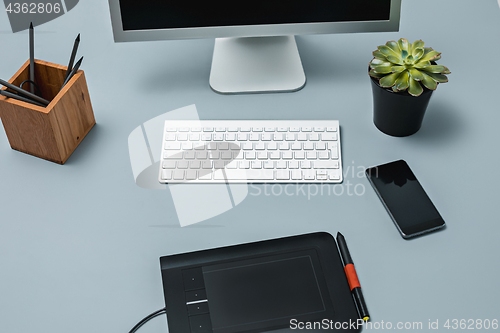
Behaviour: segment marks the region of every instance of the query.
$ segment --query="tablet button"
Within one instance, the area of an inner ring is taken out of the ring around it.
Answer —
[[[191,333],[212,333],[212,330],[210,316],[209,314],[204,314],[200,315],[190,316],[189,319],[191,329]]]
[[[203,300],[207,299],[206,292],[206,290],[204,289],[200,289],[198,290],[190,291],[186,291],[185,294],[186,303],[190,302]]]
[[[194,315],[209,313],[208,302],[206,301],[202,302],[201,302],[187,305],[188,313],[189,316]]]
[[[204,283],[202,269],[200,266],[199,268],[195,268],[184,270],[182,271],[184,286],[184,290],[186,291],[200,289],[204,289]]]

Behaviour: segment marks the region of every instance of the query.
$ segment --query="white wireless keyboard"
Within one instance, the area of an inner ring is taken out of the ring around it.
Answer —
[[[342,170],[339,122],[335,120],[167,120],[165,124],[163,138],[159,178],[160,183],[341,183],[343,179]]]

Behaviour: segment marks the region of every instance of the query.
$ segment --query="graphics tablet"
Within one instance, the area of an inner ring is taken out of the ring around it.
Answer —
[[[319,330],[307,330],[313,332],[336,330],[344,323],[357,322],[359,318],[346,278],[334,238],[328,233],[309,234],[168,256],[160,257],[169,333],[211,333],[264,332],[292,332],[302,326],[311,325]],[[361,327],[349,331],[359,333]]]

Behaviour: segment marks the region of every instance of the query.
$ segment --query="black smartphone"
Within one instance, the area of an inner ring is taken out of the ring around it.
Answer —
[[[446,226],[444,221],[408,165],[404,160],[398,160],[393,162],[366,169],[366,175],[391,217],[403,238],[409,238],[433,231]]]

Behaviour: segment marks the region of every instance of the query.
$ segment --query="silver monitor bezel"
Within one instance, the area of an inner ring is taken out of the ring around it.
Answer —
[[[399,27],[401,4],[401,0],[391,0],[390,20],[372,21],[342,22],[314,23],[276,24],[268,25],[253,25],[231,26],[185,28],[123,31],[123,28],[119,0],[109,0],[110,12],[113,32],[115,42],[151,41],[181,39],[194,39],[232,37],[255,37],[296,35],[319,34],[366,32],[379,32],[398,31]]]

